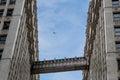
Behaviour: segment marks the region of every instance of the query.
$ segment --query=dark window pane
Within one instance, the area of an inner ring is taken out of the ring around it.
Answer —
[[[0,4],[5,5],[6,4],[6,0],[1,0],[1,3]]]
[[[119,7],[119,0],[112,0],[112,6],[116,8]]]
[[[3,50],[0,50],[0,61],[2,57]]]
[[[15,1],[17,0],[10,0],[10,4],[15,4]]]
[[[7,35],[0,35],[0,44],[5,44],[6,39]]]
[[[120,42],[117,42],[116,45],[116,51],[119,52],[120,52]]]
[[[3,29],[4,30],[9,29],[10,23],[11,22],[4,22]]]
[[[0,18],[3,14],[4,10],[2,10],[4,9],[0,10]]]
[[[8,9],[6,17],[7,16],[12,16],[13,12],[13,9]]]
[[[117,60],[118,66],[118,72],[120,69],[120,60]]]
[[[115,34],[116,36],[120,36],[120,27],[115,27],[114,31],[115,29]]]
[[[114,13],[113,16],[113,20],[116,21],[120,21],[120,13]]]

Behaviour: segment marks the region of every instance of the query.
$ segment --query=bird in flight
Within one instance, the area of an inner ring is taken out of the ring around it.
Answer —
[[[53,32],[53,34],[56,34],[56,32]]]

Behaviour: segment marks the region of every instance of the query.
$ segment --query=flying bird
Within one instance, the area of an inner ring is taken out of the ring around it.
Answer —
[[[56,34],[56,32],[53,32],[53,34]]]

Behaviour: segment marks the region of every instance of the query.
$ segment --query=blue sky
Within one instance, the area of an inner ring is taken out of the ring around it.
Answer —
[[[67,57],[83,56],[84,51],[85,39],[85,33],[87,18],[87,13],[89,4],[89,0],[37,0],[38,18],[38,22],[39,40],[39,51],[40,57],[39,55],[40,60],[48,59],[52,59],[56,58],[57,59]],[[56,73],[50,74],[42,74],[41,76],[41,80],[82,80],[82,76],[81,71],[73,71],[71,72]]]

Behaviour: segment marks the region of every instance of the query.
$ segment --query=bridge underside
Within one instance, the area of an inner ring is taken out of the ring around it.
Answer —
[[[39,61],[33,62],[31,70],[32,75],[33,74],[40,74],[47,73],[60,72],[67,71],[80,70],[84,70],[88,69],[88,63],[86,58],[84,57],[77,57],[75,58],[71,58],[59,59],[53,60]]]

